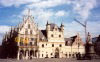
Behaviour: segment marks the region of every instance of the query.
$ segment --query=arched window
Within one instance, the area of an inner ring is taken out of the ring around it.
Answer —
[[[53,34],[50,36],[53,37]]]
[[[44,44],[42,44],[42,47],[44,47]]]
[[[62,47],[61,43],[59,46],[60,47]]]
[[[32,46],[32,42],[30,42],[30,46]]]
[[[30,32],[31,35],[33,33],[31,29]]]
[[[52,44],[52,47],[54,47],[54,44]]]
[[[28,24],[28,28],[30,29],[30,24]]]
[[[61,37],[61,35],[58,36]]]
[[[28,34],[28,30],[25,30],[25,34]]]
[[[43,58],[43,53],[42,56]]]

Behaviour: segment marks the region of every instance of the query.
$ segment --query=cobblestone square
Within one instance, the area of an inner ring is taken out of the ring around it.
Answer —
[[[70,59],[62,58],[60,59],[56,58],[48,59],[50,58],[42,59],[43,58],[39,59],[35,58],[31,60],[22,60],[10,59],[0,59],[0,62],[100,62],[100,59],[96,59],[88,60],[82,60]]]

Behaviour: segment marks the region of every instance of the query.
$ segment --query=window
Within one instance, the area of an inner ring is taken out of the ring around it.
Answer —
[[[53,34],[50,36],[53,37]]]
[[[69,57],[71,57],[71,54],[69,54]]]
[[[52,44],[52,47],[54,47],[54,44]]]
[[[61,37],[61,35],[58,36]]]
[[[62,47],[61,43],[59,46],[60,47]]]
[[[66,56],[67,58],[67,53],[65,54]]]
[[[20,42],[20,46],[23,46],[23,42]]]
[[[44,47],[44,44],[42,44],[42,47]]]
[[[69,45],[68,44],[68,41],[65,41],[65,46]]]
[[[28,28],[30,29],[30,24],[28,24]]]
[[[30,42],[31,47],[32,46],[32,42]]]
[[[42,56],[43,58],[43,53]]]
[[[33,39],[35,38],[31,38],[31,41],[35,40]]]
[[[54,29],[57,31],[57,28]]]
[[[51,55],[53,55],[52,52]]]
[[[30,34],[32,34],[32,30],[30,30]]]
[[[28,34],[28,30],[27,31],[26,29],[25,34]]]

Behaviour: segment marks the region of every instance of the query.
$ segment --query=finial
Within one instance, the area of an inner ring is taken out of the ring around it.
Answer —
[[[28,17],[30,14],[30,9],[28,9]]]
[[[77,33],[77,36],[79,36],[79,33]]]
[[[49,23],[47,19],[47,24],[45,25],[49,25]]]
[[[61,23],[61,27],[64,26],[62,21]]]

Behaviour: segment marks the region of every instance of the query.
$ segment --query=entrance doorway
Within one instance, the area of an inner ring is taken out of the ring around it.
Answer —
[[[56,48],[55,51],[55,58],[59,58],[59,48]]]

